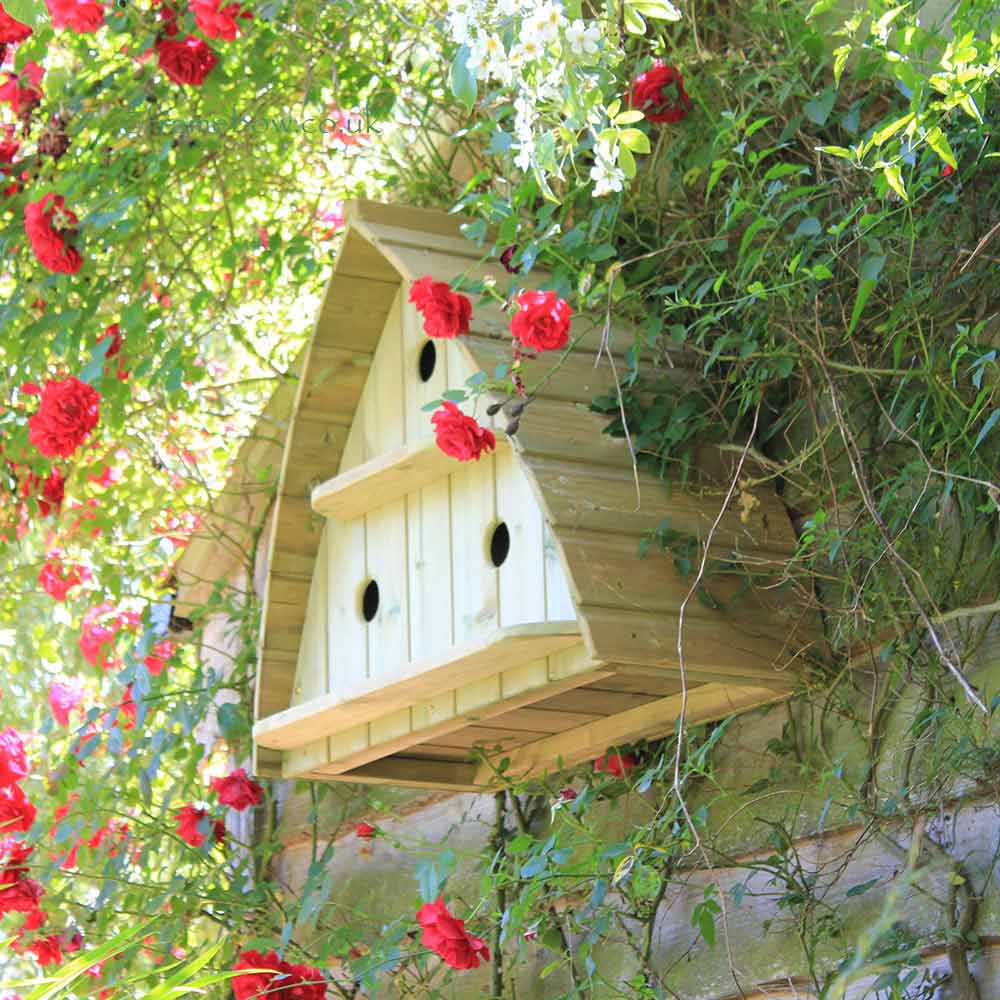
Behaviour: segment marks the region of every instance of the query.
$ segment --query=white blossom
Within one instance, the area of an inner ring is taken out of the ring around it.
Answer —
[[[522,140],[519,146],[517,155],[515,157],[515,165],[521,170],[525,172],[530,171],[532,164],[532,159],[534,152],[534,142]]]
[[[566,29],[566,39],[572,51],[578,55],[594,55],[598,50],[598,43],[600,36],[600,30],[597,24],[587,25],[582,19],[576,19]]]
[[[596,198],[612,192],[622,191],[625,178],[623,171],[602,157],[598,157],[590,172],[590,176],[595,184],[593,193]]]

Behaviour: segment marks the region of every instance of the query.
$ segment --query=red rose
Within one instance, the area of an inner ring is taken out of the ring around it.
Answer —
[[[18,731],[9,726],[0,733],[0,788],[11,786],[27,777],[29,773],[29,767],[23,739]],[[6,833],[11,832],[0,824],[0,833]]]
[[[568,802],[575,800],[577,796],[577,792],[571,787],[565,787],[560,791],[558,796],[561,801]]]
[[[598,773],[605,772],[616,778],[620,779],[629,776],[638,763],[638,759],[632,754],[607,754],[598,758],[594,763],[594,771]]]
[[[510,326],[513,337],[526,347],[540,352],[561,349],[568,343],[571,323],[572,308],[553,291],[528,291],[517,295],[516,300],[520,308],[511,319]]]
[[[120,354],[123,344],[123,337],[120,331],[119,324],[115,323],[108,326],[97,338],[97,344],[101,345],[104,341],[110,339],[105,355],[106,361]],[[119,359],[116,378],[121,381],[128,381],[129,374],[122,364],[120,357]],[[105,376],[110,375],[110,365],[105,364],[104,371]]]
[[[49,692],[49,703],[54,718],[61,726],[68,726],[70,722],[70,713],[82,704],[84,697],[84,690],[83,685],[73,680],[68,684],[57,681],[51,685]]]
[[[686,117],[692,107],[692,102],[684,89],[681,74],[677,69],[661,60],[656,59],[650,69],[635,78],[632,84],[629,103],[631,107],[643,111],[647,120],[656,123],[676,123]]]
[[[0,841],[0,885],[11,885],[27,876],[28,870],[26,863],[33,852],[32,847],[13,837],[3,837]]]
[[[119,719],[118,720],[119,725],[126,730],[134,728],[137,716],[137,708],[132,696],[132,686],[131,684],[126,687],[125,693],[117,706]],[[217,841],[221,839],[217,834],[216,839]]]
[[[33,29],[10,16],[0,3],[0,46],[20,43],[32,35]]]
[[[375,827],[365,822],[361,822],[356,826],[355,835],[359,838],[365,840],[369,840],[375,837],[378,831]]]
[[[952,175],[954,168],[950,164],[946,164],[941,172],[941,177],[946,178]]]
[[[222,0],[192,0],[191,8],[195,16],[197,27],[208,37],[230,41],[235,40],[239,26],[237,19],[252,19],[252,12],[244,11],[237,2],[223,4]]]
[[[150,674],[156,676],[162,673],[166,661],[172,657],[176,649],[176,644],[170,640],[160,640],[153,647],[149,655],[145,657],[144,662],[147,669]]]
[[[0,830],[5,833],[18,832],[27,832],[36,818],[37,810],[27,798],[20,785],[13,784],[6,787],[0,787]]]
[[[61,472],[57,469],[53,469],[42,485],[41,496],[36,499],[40,516],[47,517],[54,510],[57,514],[61,508],[65,491],[65,480]]]
[[[208,812],[189,803],[176,816],[177,832],[182,839],[193,847],[200,847],[206,840],[206,834],[200,829],[203,820],[208,820]],[[225,826],[220,820],[212,819],[208,825],[214,837],[216,843],[223,842],[225,835]]]
[[[87,440],[99,421],[100,394],[92,387],[71,376],[61,381],[48,380],[42,392],[38,409],[29,420],[29,441],[37,447],[42,454],[48,457],[58,456],[68,458]]]
[[[451,338],[468,333],[472,310],[471,301],[464,295],[454,292],[446,282],[436,282],[429,276],[425,276],[411,286],[408,300],[414,303],[424,318],[424,330],[430,338]]]
[[[63,960],[63,954],[61,936],[57,934],[53,934],[44,938],[38,939],[28,946],[28,950],[33,953],[39,965],[44,966],[61,964]]]
[[[114,640],[121,626],[119,617],[108,618],[115,611],[114,606],[108,602],[103,602],[84,613],[78,645],[85,659],[93,666],[99,666],[106,671],[115,665],[108,647]]]
[[[0,915],[12,912],[19,912],[26,913],[35,910],[44,892],[43,887],[36,880],[29,878],[21,878],[10,884],[0,886]]]
[[[239,768],[225,778],[212,778],[211,786],[218,793],[220,803],[231,807],[240,813],[250,806],[258,805],[263,799],[263,790],[261,786],[248,778],[244,768]]]
[[[8,73],[6,82],[0,86],[0,101],[9,103],[15,115],[19,117],[33,109],[42,100],[42,92],[39,85],[46,71],[35,62],[28,62],[20,73]]]
[[[36,257],[49,270],[59,273],[76,274],[82,266],[82,258],[78,250],[69,244],[78,221],[74,213],[66,209],[63,196],[50,192],[38,201],[30,203],[25,207],[24,218],[25,229]]]
[[[98,3],[93,0],[46,0],[46,4],[51,15],[53,26],[57,28],[68,27],[77,33],[90,33],[95,32],[104,24],[105,9]]]
[[[465,929],[463,921],[456,918],[447,910],[442,897],[434,903],[424,904],[415,917],[423,929],[421,943],[441,956],[447,964],[456,969],[479,968],[481,958],[489,962],[490,954],[484,941],[469,934]]]
[[[168,78],[181,85],[200,86],[217,63],[216,55],[204,40],[189,35],[182,41],[166,38],[157,41],[156,48],[159,66]]]
[[[64,564],[60,556],[53,554],[43,566],[39,573],[38,580],[43,589],[54,599],[58,601],[65,601],[70,590],[86,582],[91,579],[91,574],[88,568],[75,564]]]
[[[432,414],[431,420],[435,430],[437,446],[446,454],[462,461],[478,460],[483,452],[491,452],[496,446],[495,437],[491,431],[481,426],[472,418],[462,413],[454,402],[444,401],[441,407]]]
[[[250,970],[246,974],[234,977],[231,981],[235,1000],[318,1000],[324,1000],[326,993],[326,983],[319,969],[304,965],[285,962],[273,950],[264,955],[257,951],[247,951],[240,954],[233,971]]]

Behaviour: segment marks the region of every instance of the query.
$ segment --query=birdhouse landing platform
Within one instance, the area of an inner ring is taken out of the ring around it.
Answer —
[[[609,366],[593,364],[604,318],[573,317],[573,348],[527,362],[524,378],[534,397],[512,439],[500,430],[507,418],[496,417],[497,449],[476,461],[459,462],[437,449],[427,405],[511,360],[508,316],[475,300],[469,335],[430,341],[407,294],[413,281],[493,278],[504,291],[521,280],[482,260],[483,252],[461,237],[456,216],[359,201],[348,206],[345,237],[306,356],[284,451],[278,498],[271,527],[255,706],[255,767],[259,774],[467,790],[494,788],[503,775],[532,778],[599,756],[610,746],[666,735],[676,726],[685,687],[688,723],[714,719],[787,696],[792,687],[792,666],[814,634],[805,615],[748,591],[745,574],[712,581],[723,607],[687,600],[679,650],[678,625],[691,583],[679,576],[669,555],[655,550],[640,559],[640,540],[668,519],[671,529],[703,541],[724,504],[733,455],[709,451],[683,485],[640,473],[638,486],[626,443],[603,433],[605,421],[589,402],[615,385]],[[797,543],[778,497],[755,490],[754,505],[723,511],[711,548],[759,570],[783,566]],[[486,404],[498,395],[460,404],[487,427]],[[623,328],[612,333],[612,351],[629,348],[634,334]]]

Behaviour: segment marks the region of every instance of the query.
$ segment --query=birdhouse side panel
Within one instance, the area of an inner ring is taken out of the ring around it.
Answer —
[[[430,339],[423,330],[423,319],[411,303],[403,301],[401,305],[402,347],[402,373],[405,413],[405,434],[407,443],[431,440],[435,437],[430,414],[422,408],[441,397],[446,390],[461,385],[464,379],[457,363],[456,353],[446,341]],[[400,293],[405,297],[408,292]]]
[[[326,691],[334,695],[345,697],[365,684],[369,675],[368,642],[361,608],[366,580],[365,542],[366,538],[364,518],[348,522],[330,521],[328,527],[328,545],[321,550],[321,559],[327,566],[329,581],[326,621],[329,654],[326,666]]]
[[[409,599],[410,652],[413,659],[419,661],[454,644],[452,571],[450,478],[446,477],[406,497],[407,519],[407,576]]]
[[[329,579],[328,562],[325,558],[319,558],[310,584],[305,617],[296,666],[291,704],[295,706],[327,692],[327,670],[328,646],[326,622],[327,596]],[[320,544],[320,553],[325,552],[327,529],[323,530],[324,537]]]
[[[393,679],[401,673],[410,660],[408,619],[409,611],[407,569],[408,561],[406,519],[406,500],[402,499],[379,507],[365,517],[366,556],[365,585],[369,598],[362,609],[368,643],[368,673],[371,680]]]

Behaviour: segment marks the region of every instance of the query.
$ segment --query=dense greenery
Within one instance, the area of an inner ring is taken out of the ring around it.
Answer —
[[[219,60],[200,87],[177,84],[158,70],[154,42],[166,23],[163,5],[119,5],[95,35],[53,28],[45,11],[12,58],[46,66],[41,105],[20,119],[0,104],[20,146],[0,198],[0,441],[7,464],[0,474],[2,723],[33,734],[26,791],[40,812],[27,837],[49,922],[0,958],[4,983],[40,972],[26,944],[52,934],[83,947],[60,967],[77,979],[38,996],[159,996],[153,988],[230,969],[239,951],[276,949],[329,975],[331,995],[446,995],[459,976],[418,945],[414,912],[448,886],[459,857],[429,845],[398,918],[387,925],[338,906],[327,866],[336,848],[324,823],[339,792],[313,787],[313,861],[305,890],[293,899],[275,878],[275,787],[252,821],[233,819],[224,844],[193,847],[178,836],[175,813],[200,799],[226,815],[206,783],[246,757],[256,608],[220,591],[211,610],[228,610],[247,641],[226,677],[198,659],[197,625],[151,674],[149,657],[168,626],[172,564],[224,480],[235,449],[301,345],[335,240],[337,200],[358,193],[463,209],[486,255],[516,245],[515,265],[545,267],[573,306],[636,322],[619,391],[594,403],[651,469],[684,477],[706,444],[730,449],[740,503],[764,487],[780,490],[801,536],[794,561],[756,567],[716,556],[697,574],[701,553],[667,524],[648,541],[646,558],[670,558],[694,587],[710,594],[715,573],[738,574],[819,616],[825,636],[796,666],[802,683],[764,782],[735,790],[716,775],[726,725],[633,749],[621,775],[586,773],[500,794],[490,857],[464,860],[481,890],[460,913],[490,945],[493,995],[510,995],[519,954],[544,948],[563,996],[676,997],[656,949],[654,923],[669,893],[720,861],[770,876],[814,994],[831,1000],[862,979],[881,996],[931,996],[917,969],[921,948],[944,942],[955,996],[975,1000],[976,899],[987,892],[931,836],[902,865],[901,886],[943,868],[955,889],[933,937],[909,925],[897,895],[859,928],[829,905],[837,879],[819,882],[794,850],[802,797],[761,802],[793,785],[811,788],[810,817],[862,824],[853,847],[921,824],[922,812],[996,797],[995,676],[977,669],[998,595],[1000,390],[996,286],[998,29],[990,0],[964,0],[940,10],[868,0],[855,8],[768,0],[684,6],[647,2],[571,5],[529,73],[491,72],[476,25],[495,27],[509,49],[516,4],[389,5],[279,1],[254,10],[235,40],[210,42]],[[72,460],[44,458],[28,438],[36,385],[73,375],[100,391],[100,425]],[[79,218],[80,272],[59,275],[44,268],[25,240],[24,209],[54,191]],[[629,111],[629,86],[655,56],[680,69],[692,106],[670,122]],[[101,603],[135,616],[117,631],[114,670],[102,671],[80,655],[85,613]],[[723,952],[727,917],[742,897],[709,885],[691,916],[696,933]],[[749,809],[772,853],[750,863],[731,858],[718,829]],[[92,574],[59,602],[37,583],[54,550]],[[53,680],[81,679],[86,710],[61,727],[47,704]],[[55,466],[67,476],[63,511],[44,517],[36,492]],[[607,822],[607,804],[636,801],[627,835]],[[602,945],[628,952],[626,983],[601,962]],[[902,751],[886,745],[887,727],[903,704]],[[360,109],[367,138],[359,140],[337,109]],[[456,148],[473,166],[468,184],[452,179]],[[115,322],[123,338],[116,358],[100,335]],[[696,376],[680,383],[649,373],[685,366]],[[197,29],[191,11],[180,10],[180,38]],[[23,915],[4,916],[3,935],[18,935]],[[102,948],[122,953],[90,978]],[[572,22],[597,25],[589,43]]]

